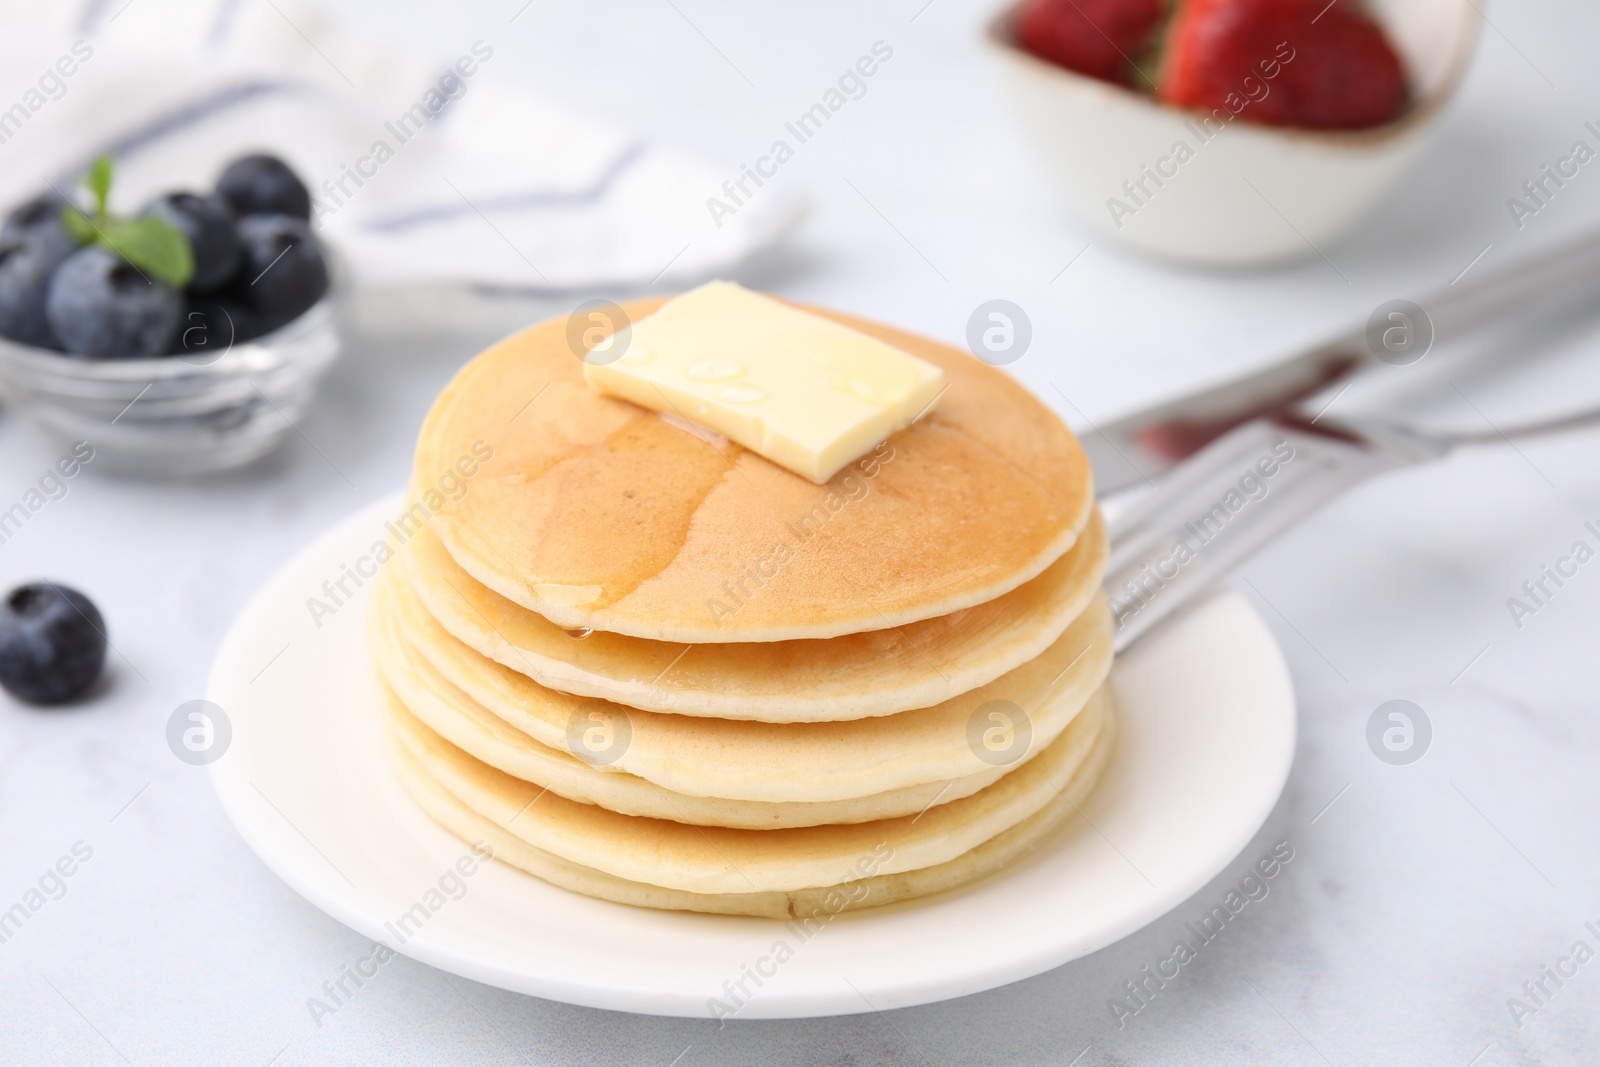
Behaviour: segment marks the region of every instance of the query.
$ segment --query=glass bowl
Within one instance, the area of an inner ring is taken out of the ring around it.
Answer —
[[[248,342],[192,337],[190,353],[143,359],[88,359],[0,339],[0,398],[15,414],[35,424],[66,447],[85,440],[95,449],[95,467],[143,476],[178,477],[235,468],[267,454],[292,433],[313,399],[317,385],[342,350],[339,310],[341,286],[336,274],[320,301],[290,323]]]

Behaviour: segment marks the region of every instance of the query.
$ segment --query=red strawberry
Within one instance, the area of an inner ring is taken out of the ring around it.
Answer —
[[[1394,118],[1406,101],[1406,89],[1400,60],[1379,27],[1350,0],[1184,0],[1169,30],[1157,97],[1167,103],[1209,111],[1218,108],[1258,123],[1325,129],[1352,129],[1376,126]]]
[[[1025,0],[1015,17],[1014,30],[1018,43],[1031,54],[1082,74],[1115,83],[1128,83],[1134,58],[1142,51],[1163,16],[1161,0]]]

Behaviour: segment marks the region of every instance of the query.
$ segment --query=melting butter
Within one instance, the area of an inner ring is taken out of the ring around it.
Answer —
[[[585,363],[583,372],[591,387],[656,411],[691,420],[818,484],[924,414],[945,388],[945,374],[940,368],[866,334],[726,281],[715,281],[673,299],[627,330],[627,347],[618,360],[603,364]]]

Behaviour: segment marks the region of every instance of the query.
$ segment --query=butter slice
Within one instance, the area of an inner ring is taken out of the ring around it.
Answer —
[[[945,387],[944,370],[869,335],[725,281],[713,281],[672,300],[628,329],[618,358],[608,363],[584,362],[585,380],[600,391],[707,427],[818,485],[926,412]]]

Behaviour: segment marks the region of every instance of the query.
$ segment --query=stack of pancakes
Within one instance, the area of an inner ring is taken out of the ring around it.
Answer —
[[[965,353],[859,319],[818,311],[944,368],[949,388],[925,416],[819,487],[691,422],[603,396],[586,384],[562,319],[517,333],[467,364],[436,402],[420,434],[408,507],[391,528],[398,557],[384,569],[369,611],[371,643],[384,687],[394,769],[410,794],[433,819],[468,842],[487,841],[499,858],[569,890],[640,906],[791,918],[877,905],[952,888],[993,871],[1036,844],[1073,813],[1108,761],[1112,622],[1099,588],[1107,551],[1085,456],[1064,424],[1013,380]],[[647,300],[626,307],[635,320],[661,303]]]

